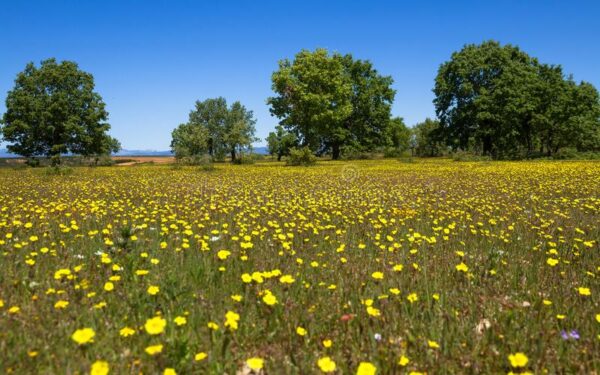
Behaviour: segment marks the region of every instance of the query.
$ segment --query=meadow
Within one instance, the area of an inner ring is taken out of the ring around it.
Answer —
[[[285,167],[278,163],[233,166],[224,164],[209,172],[197,167],[152,166],[77,168],[70,175],[50,175],[40,168],[0,170],[0,373],[85,374],[206,374],[318,374],[569,373],[600,372],[600,225],[600,162],[460,162],[420,159],[410,163],[397,160],[322,162],[313,167]]]

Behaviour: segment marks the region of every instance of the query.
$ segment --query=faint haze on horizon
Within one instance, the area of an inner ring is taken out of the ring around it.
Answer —
[[[15,76],[31,61],[37,63],[49,57],[77,62],[82,69],[94,75],[97,90],[103,98],[110,114],[111,134],[122,142],[123,149],[168,150],[172,128],[185,121],[195,101],[223,95],[229,102],[239,100],[255,113],[260,147],[278,120],[270,115],[265,99],[272,95],[270,78],[280,59],[291,58],[302,48],[312,50],[319,47],[371,61],[381,74],[392,75],[397,92],[392,114],[403,117],[409,126],[435,115],[432,102],[434,80],[438,67],[465,44],[493,39],[505,44],[516,45],[542,62],[562,65],[566,74],[572,74],[576,81],[586,80],[600,89],[600,28],[597,23],[600,12],[600,1],[504,1],[500,2],[462,1],[429,1],[407,4],[390,1],[353,2],[335,1],[295,1],[284,4],[274,1],[206,1],[112,1],[97,2],[36,0],[27,2],[6,2],[2,4],[3,21],[0,39],[3,49],[0,65],[0,113],[4,113],[6,93],[13,87]]]

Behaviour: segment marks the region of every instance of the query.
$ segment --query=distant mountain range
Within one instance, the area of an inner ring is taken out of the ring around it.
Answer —
[[[132,150],[124,149],[115,154],[117,156],[172,156],[173,154],[170,150]],[[9,153],[6,149],[0,149],[0,158],[17,158],[20,156],[13,154]],[[254,153],[266,155],[268,151],[267,147],[256,147],[253,149]]]

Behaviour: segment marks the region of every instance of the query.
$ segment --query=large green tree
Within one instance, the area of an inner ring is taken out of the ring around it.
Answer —
[[[387,127],[390,123],[390,110],[395,93],[391,86],[393,81],[391,77],[381,76],[368,61],[356,60],[350,55],[330,54],[324,48],[313,51],[301,50],[292,61],[285,59],[279,62],[279,68],[272,76],[272,88],[276,95],[267,101],[271,108],[271,113],[280,119],[280,124],[295,135],[302,146],[307,146],[316,152],[331,152],[333,159],[339,159],[342,148],[348,146],[366,150],[385,145]]]
[[[255,140],[255,120],[252,111],[246,109],[240,102],[236,101],[229,108],[225,99],[220,97],[195,102],[195,109],[190,112],[188,123],[179,125],[173,132],[171,146],[176,155],[187,156],[197,156],[207,152],[214,160],[222,160],[228,153],[231,157],[232,161],[236,160],[240,152],[250,147]]]
[[[395,95],[395,91],[391,86],[394,80],[389,76],[381,76],[370,61],[360,60],[354,60],[351,55],[344,55],[343,60],[344,66],[352,86],[352,93],[351,97],[352,111],[350,115],[345,121],[343,126],[350,135],[346,138],[347,143],[351,143],[357,149],[364,151],[371,151],[379,147],[390,145],[394,146],[394,142],[401,142],[398,136],[402,137],[401,132],[407,130],[402,128],[403,123],[401,118],[391,119],[391,108]]]
[[[215,159],[223,159],[227,151],[224,140],[225,136],[225,125],[228,114],[228,107],[225,99],[221,97],[216,98],[210,98],[203,101],[196,101],[194,110],[190,111],[188,123],[191,126],[197,126],[205,129],[207,133],[207,146],[209,155]]]
[[[534,154],[538,150],[551,155],[563,147],[574,147],[581,151],[599,149],[598,130],[600,126],[598,93],[592,85],[583,82],[577,85],[570,77],[565,77],[560,66],[544,65],[515,46],[500,44],[494,41],[488,41],[478,45],[467,45],[461,50],[452,54],[451,59],[440,66],[434,87],[436,112],[440,122],[440,134],[446,143],[455,149],[468,150],[498,158],[516,158]]]
[[[117,152],[120,148],[119,142],[107,134],[110,126],[107,122],[108,115],[101,97],[94,89],[94,80],[92,75],[79,69],[76,63],[69,61],[58,62],[54,59],[47,59],[37,68],[32,62],[26,66],[25,70],[17,75],[14,88],[8,92],[6,100],[6,111],[2,117],[1,128],[4,141],[9,142],[8,151],[30,158],[40,156],[52,157],[54,163],[59,163],[61,154],[70,153],[88,156]]]

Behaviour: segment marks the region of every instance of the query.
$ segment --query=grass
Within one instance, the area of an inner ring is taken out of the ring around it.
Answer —
[[[111,373],[157,373],[171,368],[181,374],[249,372],[247,360],[269,374],[321,373],[329,357],[338,373],[355,373],[361,362],[370,362],[380,374],[410,373],[590,373],[600,370],[600,263],[598,255],[600,232],[600,163],[590,162],[463,162],[415,159],[411,164],[393,160],[320,163],[313,168],[290,168],[276,162],[237,166],[220,165],[210,174],[193,167],[143,166],[132,168],[75,168],[69,176],[42,174],[33,169],[0,171],[0,373],[88,373],[94,363],[107,362]],[[145,323],[156,316],[167,324],[162,332],[150,335]],[[93,342],[75,341],[71,335],[83,328],[93,329]],[[508,355],[523,353],[529,359],[524,366],[512,366]],[[162,344],[162,352],[151,355],[145,349]]]

